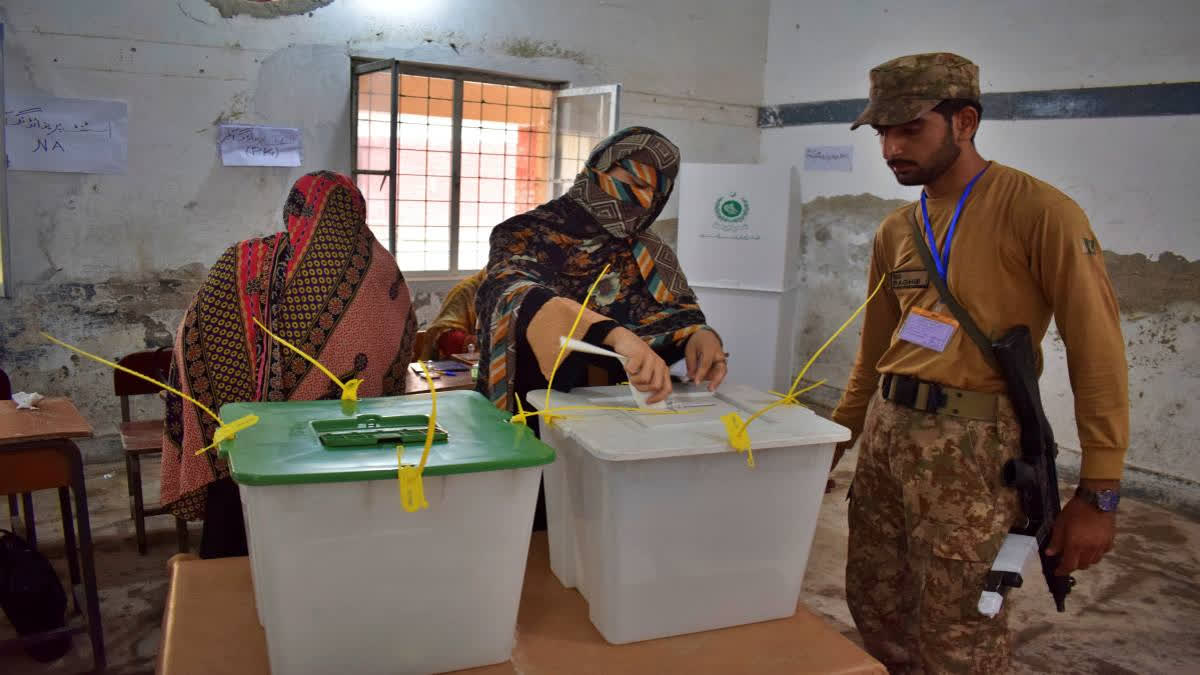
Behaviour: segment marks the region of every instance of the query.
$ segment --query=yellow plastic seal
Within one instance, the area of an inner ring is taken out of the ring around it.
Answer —
[[[884,276],[867,298],[837,330],[810,357],[794,380],[787,394],[771,393],[781,398],[756,412],[742,423],[735,412],[722,418],[725,423],[729,444],[737,452],[745,451],[749,453],[751,443],[747,430],[751,423],[774,408],[784,405],[799,405],[798,396],[814,389],[826,381],[822,380],[803,389],[798,389],[807,371],[824,350],[846,330],[882,288],[888,277]],[[752,453],[748,454],[748,466],[753,467]]]
[[[429,387],[431,402],[431,409],[423,453],[417,466],[403,464],[403,445],[397,445],[398,473],[398,488],[402,506],[408,513],[428,508],[429,505],[424,495],[423,484],[423,473],[435,437],[437,409],[436,398],[436,390],[429,371],[424,362],[420,363]]]
[[[550,408],[550,397],[555,375],[567,352],[567,346],[564,342],[561,346],[549,377],[546,392],[546,398],[542,413],[546,423],[552,425],[556,417],[548,412]],[[573,323],[567,337],[574,337],[576,329],[581,321],[591,297],[598,286],[610,269],[611,265],[606,264],[587,292]]]
[[[231,440],[236,437],[237,433],[257,424],[260,418],[253,414],[248,414],[227,424],[223,424],[214,432],[213,441],[210,445],[196,452],[197,455],[201,454],[227,440]]]
[[[749,436],[746,429],[746,424],[742,422],[740,415],[736,412],[731,412],[721,417],[722,423],[723,421],[731,445],[737,453],[747,452],[747,463],[750,468],[754,468],[755,464],[751,447]]]
[[[223,441],[235,438],[237,432],[247,429],[258,422],[259,418],[254,415],[247,415],[229,424],[225,423],[216,413],[200,402],[181,391],[138,372],[90,353],[66,343],[43,332],[41,336],[54,343],[114,369],[131,375],[156,385],[187,400],[214,419],[220,425],[213,435],[213,442],[195,453],[199,455],[216,446]]]
[[[254,316],[253,322],[270,337],[297,354],[317,368],[342,390],[341,401],[358,401],[357,391],[363,380],[359,379],[352,379],[345,383],[341,382],[333,373],[316,359],[282,338],[273,333]]]

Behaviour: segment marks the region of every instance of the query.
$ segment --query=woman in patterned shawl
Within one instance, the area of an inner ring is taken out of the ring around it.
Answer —
[[[476,337],[477,326],[475,301],[477,290],[485,277],[486,268],[457,283],[447,295],[436,318],[425,330],[426,341],[423,354],[419,357],[427,360],[448,359],[454,355],[467,352],[468,345],[477,344]]]
[[[726,357],[719,337],[708,326],[672,249],[649,228],[668,201],[679,167],[680,155],[676,146],[655,130],[635,126],[619,132],[595,147],[569,193],[497,226],[493,231],[487,276],[477,295],[477,311],[482,326],[480,376],[476,387],[502,409],[515,410],[514,395],[545,387],[559,350],[559,337],[568,333],[589,288],[607,263],[612,267],[600,283],[573,337],[606,347],[629,358],[628,380],[639,390],[652,392],[651,403],[665,399],[671,388],[668,364],[686,356],[688,377],[715,390],[726,375]],[[587,366],[606,369],[609,383],[626,378],[616,361],[575,353],[564,360],[555,376],[555,389],[589,384]]]
[[[344,381],[361,377],[360,397],[402,394],[417,327],[409,291],[393,257],[379,244],[366,226],[364,197],[348,177],[324,171],[309,174],[296,181],[284,208],[285,232],[236,244],[221,255],[195,297],[176,336],[171,383],[215,411],[226,402],[338,399],[341,390],[316,368],[257,329],[254,319],[314,357]],[[247,554],[239,495],[225,465],[213,450],[197,456],[196,452],[210,444],[217,424],[193,404],[168,394],[163,444],[161,501],[173,514],[186,519],[205,519],[200,552],[204,558]]]

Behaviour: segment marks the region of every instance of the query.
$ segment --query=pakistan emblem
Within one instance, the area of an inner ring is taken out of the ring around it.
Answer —
[[[714,208],[716,216],[723,222],[732,223],[740,223],[744,221],[749,211],[749,203],[745,198],[737,196],[737,192],[719,197],[716,202]]]
[[[749,212],[749,201],[735,192],[718,198],[714,206],[714,211],[718,221],[713,223],[713,229],[728,232],[734,232],[748,229],[749,225],[744,222]]]

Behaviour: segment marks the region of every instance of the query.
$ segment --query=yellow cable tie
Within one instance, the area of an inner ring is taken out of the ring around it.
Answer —
[[[219,416],[203,404],[179,390],[133,370],[90,353],[66,343],[42,331],[41,336],[56,344],[117,370],[121,371],[162,387],[162,388],[183,398],[194,404],[219,423],[224,424]]]
[[[138,372],[80,349],[42,332],[42,336],[51,342],[119,371],[129,374],[156,385],[192,403],[215,420],[220,425],[213,435],[213,442],[195,453],[199,455],[215,447],[221,442],[235,438],[237,432],[244,430],[256,424],[260,419],[256,416],[251,414],[227,424],[215,413],[205,405],[181,391]]]
[[[357,391],[363,380],[359,379],[352,379],[345,383],[341,382],[333,373],[316,359],[298,348],[281,337],[273,333],[255,317],[252,317],[254,323],[272,338],[309,362],[340,387],[342,391],[341,400],[346,401],[358,401]]]
[[[225,440],[231,440],[235,438],[237,433],[250,427],[258,423],[259,417],[253,414],[248,414],[228,424],[223,424],[214,432],[213,441],[210,445],[196,452],[195,455],[200,455],[215,447]]]
[[[403,445],[397,445],[398,471],[398,488],[402,507],[408,512],[412,513],[429,507],[424,495],[423,488],[422,474],[418,467],[403,464]]]
[[[515,397],[518,410],[519,411],[510,418],[510,423],[517,424],[527,425],[527,418],[531,415],[525,411],[521,402],[521,398],[518,393],[514,392]]]
[[[808,392],[824,384],[827,380],[823,379],[807,387],[792,394],[784,394],[770,389],[768,393],[782,399],[785,405],[800,405],[805,408],[799,401],[799,396]]]
[[[744,422],[733,412],[721,418],[725,423],[728,439],[731,446],[737,452],[745,451],[749,453],[751,444],[747,430],[748,426],[754,421],[769,411],[782,405],[798,404],[798,395],[812,390],[824,383],[824,379],[800,391],[796,391],[810,367],[829,345],[841,335],[866,307],[882,288],[888,277],[884,275],[866,299],[838,329],[810,357],[794,380],[787,394],[773,393],[781,399],[770,404],[753,414]],[[748,465],[753,466],[753,459],[748,457]]]
[[[420,364],[430,389],[431,408],[423,452],[418,466],[407,465],[403,464],[403,454],[404,450],[402,445],[397,445],[398,477],[398,488],[402,506],[408,512],[415,512],[419,510],[427,509],[429,505],[424,495],[423,486],[423,471],[426,465],[435,436],[437,408],[436,399],[436,389],[432,381],[431,375],[423,360]]]
[[[567,336],[569,338],[573,338],[576,330],[586,310],[588,303],[594,292],[609,270],[612,265],[606,264],[599,275],[588,290]],[[554,378],[558,368],[564,359],[568,346],[563,341],[548,380],[546,392],[546,399],[543,412],[550,409],[550,399]],[[554,416],[547,416],[545,420],[547,424],[553,424]]]
[[[865,308],[881,289],[889,276],[884,275],[870,295],[833,334],[826,341],[822,346],[815,351],[798,374],[788,392],[789,396],[794,395],[797,388],[810,367],[829,345],[841,335]]]
[[[422,362],[421,366],[427,382],[431,399],[431,410],[423,452],[418,468],[422,473],[426,463],[435,437],[437,410],[437,398],[436,389],[432,380],[431,374],[424,362]]]
[[[747,466],[754,469],[755,465],[750,440],[746,428],[737,412],[730,412],[720,418],[724,425],[732,447],[738,453],[747,452]]]

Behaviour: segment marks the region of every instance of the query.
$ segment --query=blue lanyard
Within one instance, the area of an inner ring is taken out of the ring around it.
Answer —
[[[945,242],[945,250],[939,254],[939,251],[927,209],[926,195],[923,189],[921,196],[921,204],[927,238],[939,275],[946,281],[952,239],[955,233],[957,223],[968,197],[976,183],[987,169],[990,164],[971,179],[965,188],[958,202],[947,231]]]

